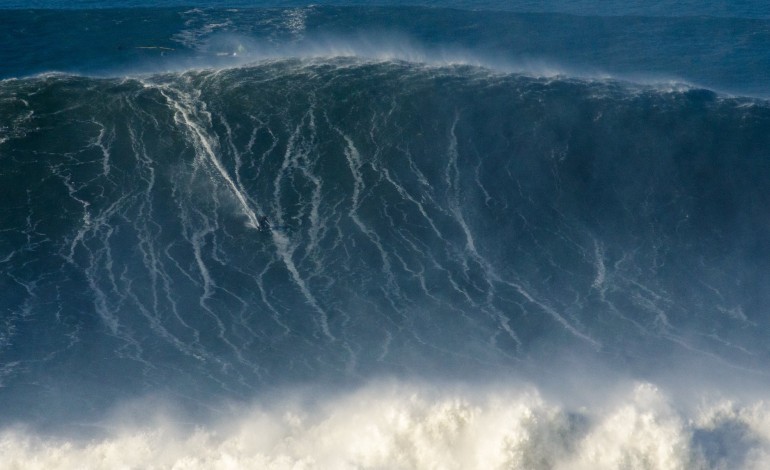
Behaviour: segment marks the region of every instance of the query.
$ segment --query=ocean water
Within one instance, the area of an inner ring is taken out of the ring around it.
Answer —
[[[5,2],[0,10],[0,468],[582,469],[761,469],[770,466],[770,289],[767,283],[770,266],[770,21],[766,5],[752,2],[644,3],[425,2],[421,4],[349,2],[343,4],[167,2]]]

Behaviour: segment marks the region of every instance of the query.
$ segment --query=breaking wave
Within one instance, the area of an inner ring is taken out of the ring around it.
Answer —
[[[166,416],[155,416],[150,425],[125,425],[137,418],[120,417],[99,439],[75,441],[31,435],[21,431],[7,431],[0,435],[0,448],[4,454],[0,468],[89,468],[165,468],[374,469],[379,468],[440,469],[673,469],[765,468],[770,460],[770,413],[762,402],[741,406],[727,400],[703,401],[693,406],[691,416],[677,412],[665,394],[647,382],[632,385],[592,407],[569,410],[544,398],[533,388],[468,393],[389,383],[372,386],[328,399],[285,399],[271,407],[255,406],[239,409],[237,416],[216,424],[188,426]]]
[[[767,467],[770,432],[766,405],[770,292],[763,283],[769,268],[770,107],[766,100],[728,95],[690,83],[613,78],[533,67],[509,68],[458,47],[416,46],[408,40],[317,42],[319,18],[344,24],[359,10],[309,9],[244,12],[243,25],[256,18],[274,41],[248,43],[220,10],[157,13],[184,23],[167,41],[131,47],[127,55],[171,54],[176,46],[198,56],[191,63],[179,53],[172,71],[128,74],[48,73],[0,82],[0,468],[117,468],[570,468],[750,469]],[[373,23],[384,13],[364,9]]]

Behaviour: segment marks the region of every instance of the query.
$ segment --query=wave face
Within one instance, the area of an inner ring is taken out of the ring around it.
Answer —
[[[770,107],[764,99],[731,96],[683,83],[642,83],[580,74],[517,72],[471,54],[402,42],[344,44],[339,38],[307,48],[312,7],[304,18],[295,10],[254,10],[239,19],[280,18],[281,35],[266,21],[270,47],[259,51],[241,36],[206,36],[226,11],[200,11],[167,39],[183,52],[157,41],[116,62],[94,49],[72,67],[96,70],[99,61],[126,66],[140,54],[159,54],[151,68],[171,71],[128,75],[52,73],[23,77],[35,61],[48,66],[61,58],[33,58],[0,84],[0,467],[76,468],[86,460],[96,467],[415,468],[765,468],[770,460],[770,428],[766,405],[770,292],[764,283],[769,268]],[[15,12],[18,18],[46,12]],[[695,66],[695,75],[713,77]]]

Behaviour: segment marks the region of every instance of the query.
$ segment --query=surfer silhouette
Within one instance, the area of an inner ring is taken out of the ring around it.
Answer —
[[[271,229],[271,227],[267,216],[263,216],[258,219],[259,225],[259,230],[266,231]]]

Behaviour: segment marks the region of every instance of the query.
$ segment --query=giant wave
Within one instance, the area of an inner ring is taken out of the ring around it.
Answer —
[[[767,310],[770,294],[761,281],[770,264],[766,218],[770,108],[764,99],[729,96],[690,84],[653,84],[560,73],[516,73],[471,60],[425,60],[429,50],[370,54],[359,45],[342,50],[322,47],[300,58],[217,59],[216,67],[114,77],[56,73],[0,81],[0,291],[0,367],[1,465],[73,468],[79,465],[199,468],[234,465],[280,468],[760,468],[767,463],[769,429],[763,391],[767,382]]]

